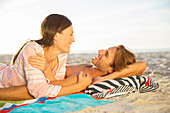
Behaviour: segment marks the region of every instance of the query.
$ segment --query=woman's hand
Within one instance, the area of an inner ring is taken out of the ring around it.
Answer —
[[[92,77],[88,74],[83,74],[83,72],[81,71],[78,76],[78,84],[79,82],[82,86],[83,88],[84,86],[84,89],[92,83]]]
[[[44,56],[40,53],[36,53],[37,55],[38,56],[33,56],[29,57],[28,61],[29,63],[32,67],[40,69],[43,73],[49,68],[48,64]]]
[[[51,81],[55,81],[56,80],[51,70],[51,69],[48,64],[44,56],[40,53],[36,53],[37,55],[38,56],[33,56],[29,57],[28,61],[32,67],[40,69],[44,74],[44,76],[50,80]]]

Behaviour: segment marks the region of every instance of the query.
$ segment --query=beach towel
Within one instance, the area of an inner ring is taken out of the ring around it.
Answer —
[[[97,100],[86,94],[82,93],[69,95],[58,97],[42,97],[38,99],[35,99],[23,101],[16,101],[16,105],[14,101],[12,101],[7,102],[2,106],[4,107],[0,107],[0,113],[4,113],[8,112],[13,113],[19,112],[30,113],[34,112],[39,113],[46,112],[51,113],[55,112],[56,113],[61,113],[77,111],[87,107],[93,107],[110,103],[112,103],[115,101],[101,100]],[[11,103],[12,102],[14,103]]]
[[[154,91],[159,88],[159,84],[155,82],[153,82],[152,78],[148,75],[144,75],[140,77],[138,76],[133,76],[124,78],[120,78],[112,80],[108,80],[95,84],[90,85],[85,91],[85,93],[90,95],[96,98],[112,98],[112,97],[124,95],[128,93],[142,93]]]
[[[16,112],[20,112],[24,111],[25,113],[29,112],[37,112],[35,113],[42,112],[51,112],[62,113],[72,111],[77,111],[87,107],[93,107],[110,103],[112,103],[115,101],[103,100],[96,100],[99,98],[103,99],[104,98],[111,98],[116,96],[120,96],[126,94],[130,92],[135,93],[143,93],[147,92],[154,91],[159,88],[159,84],[153,81],[151,77],[147,75],[141,77],[137,76],[128,77],[124,78],[119,78],[117,79],[104,81],[99,83],[90,85],[87,89],[80,93],[58,97],[42,97],[38,99],[35,99],[23,101],[10,101],[6,102],[4,101],[0,101],[0,105],[3,107],[0,107],[0,113],[7,112],[12,112],[12,113]]]

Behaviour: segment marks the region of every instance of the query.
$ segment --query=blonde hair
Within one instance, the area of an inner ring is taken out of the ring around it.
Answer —
[[[123,45],[120,45],[115,48],[117,48],[114,60],[112,65],[110,66],[114,68],[112,69],[115,71],[120,71],[125,68],[129,65],[135,63],[136,61],[136,57],[133,53],[126,49]]]

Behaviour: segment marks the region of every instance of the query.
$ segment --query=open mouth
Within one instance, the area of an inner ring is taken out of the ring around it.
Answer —
[[[98,60],[99,60],[98,56],[97,56],[93,59]]]
[[[70,49],[71,44],[72,43],[68,44],[68,45]]]

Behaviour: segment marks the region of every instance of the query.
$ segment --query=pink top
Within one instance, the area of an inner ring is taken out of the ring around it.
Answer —
[[[56,96],[59,92],[61,88],[61,86],[53,85],[47,83],[47,80],[41,70],[38,69],[31,66],[28,62],[28,58],[31,56],[35,56],[37,54],[35,53],[40,53],[44,54],[44,50],[43,49],[38,43],[34,42],[28,42],[20,52],[16,60],[14,65],[11,65],[7,66],[3,64],[0,64],[0,88],[3,88],[13,86],[27,85],[28,90],[30,94],[34,96],[36,98],[47,96]],[[59,61],[58,65],[56,65],[52,71],[53,75],[55,75],[56,80],[63,80],[65,76],[66,69],[65,65],[66,67],[67,54],[60,54],[58,57]]]

